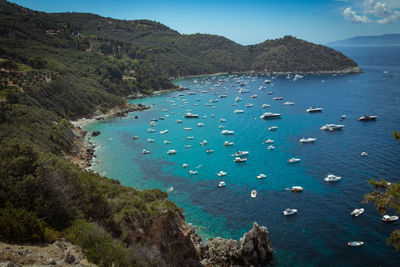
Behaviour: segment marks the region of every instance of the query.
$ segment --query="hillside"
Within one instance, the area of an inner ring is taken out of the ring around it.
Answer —
[[[361,45],[365,46],[372,45],[400,45],[400,34],[384,34],[386,35],[372,36],[358,36],[342,40],[329,43],[326,45],[333,46],[352,46]]]

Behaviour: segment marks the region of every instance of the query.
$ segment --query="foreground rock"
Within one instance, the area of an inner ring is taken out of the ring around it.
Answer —
[[[255,222],[251,231],[245,233],[239,241],[219,238],[219,237],[209,240],[208,244],[202,247],[202,264],[205,266],[213,266],[217,265],[224,266],[263,266],[267,264],[272,260],[273,250],[269,240],[269,233],[266,227],[262,226],[261,227]]]

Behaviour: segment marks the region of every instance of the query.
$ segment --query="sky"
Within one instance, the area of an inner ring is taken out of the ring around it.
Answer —
[[[378,35],[392,33],[400,33],[400,0],[296,0],[172,0],[67,0],[12,0],[10,1],[31,9],[47,12],[84,12],[98,14],[102,16],[128,20],[147,19],[159,22],[183,34],[204,33],[221,35],[243,45],[256,44],[268,39],[274,39],[289,35],[309,41],[322,44],[355,36],[366,35]]]

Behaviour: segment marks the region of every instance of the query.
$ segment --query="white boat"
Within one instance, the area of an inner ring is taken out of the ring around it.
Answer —
[[[243,110],[235,110],[234,113],[239,114],[239,113],[243,113],[245,111]]]
[[[148,132],[155,132],[155,129],[151,129],[151,128],[146,131]]]
[[[205,125],[202,123],[197,123],[196,125],[199,127],[203,127]]]
[[[257,177],[257,179],[261,179],[266,178],[266,175],[261,173],[261,175],[260,173]]]
[[[349,245],[347,246],[356,247],[364,245],[364,242],[363,241],[353,241],[346,243]]]
[[[312,143],[316,141],[316,138],[301,138],[300,141],[302,143]]]
[[[286,216],[292,215],[297,213],[297,209],[292,209],[288,208],[283,211],[283,215]]]
[[[207,140],[203,140],[200,144],[202,145],[206,145],[207,144]]]
[[[166,144],[170,144],[171,142],[167,140],[164,140],[163,143]]]
[[[221,134],[226,135],[233,135],[234,133],[234,131],[227,130],[223,130],[222,129]]]
[[[132,139],[135,140],[139,139],[139,136],[133,136]]]
[[[186,131],[189,131],[193,129],[188,127],[183,129]]]
[[[154,121],[152,121],[148,124],[152,127],[153,127],[157,125]]]
[[[250,108],[248,107],[253,107],[255,105],[251,103],[247,103],[249,104],[246,104],[246,107]]]
[[[170,186],[172,187],[169,187],[167,191],[168,193],[173,191],[174,189],[174,187]]]
[[[285,102],[284,105],[294,105],[296,103],[294,102]]]
[[[251,98],[257,98],[257,94],[253,94],[255,95],[251,95]]]
[[[227,172],[221,171],[216,175],[220,177],[222,176],[226,176],[227,174]]]
[[[397,216],[393,216],[385,215],[382,217],[382,221],[385,222],[393,222],[397,221],[399,217]]]
[[[309,107],[306,111],[309,113],[318,112],[322,112],[323,110],[323,108],[319,108]]]
[[[235,99],[235,102],[238,102],[242,100],[241,98],[237,96]]]
[[[245,158],[236,157],[234,160],[234,162],[238,163],[241,162],[245,162],[248,160]]]
[[[330,130],[328,131],[341,130],[344,126],[345,125],[332,124],[327,124],[319,128],[322,130]]]
[[[243,156],[247,156],[249,153],[249,151],[239,151],[237,152],[231,156],[239,157]]]
[[[363,121],[376,120],[377,118],[377,116],[373,115],[365,115],[358,118],[359,121]]]
[[[185,145],[184,148],[191,148],[191,145]]]
[[[270,139],[269,139],[265,140],[266,145],[267,144],[271,144],[274,143],[274,140]]]
[[[150,138],[149,139],[148,137],[147,142],[154,142],[154,140]]]
[[[182,168],[184,168],[188,167],[188,164],[184,163],[182,164]]]
[[[224,144],[224,146],[232,146],[234,143],[233,142],[225,141]]]
[[[274,97],[273,100],[283,100],[283,97],[281,97],[277,96],[279,97]]]
[[[204,152],[209,153],[213,153],[215,151],[211,149],[209,149]]]
[[[303,192],[304,189],[300,186],[292,186],[292,188],[286,188],[286,190],[288,190],[292,192]]]
[[[145,149],[143,149],[142,152],[142,154],[150,154],[150,151],[149,151]]]
[[[224,126],[223,125],[219,125],[218,128],[220,129],[224,129]]]
[[[267,108],[271,106],[268,104],[264,104],[260,107],[263,108]]]
[[[276,126],[271,126],[267,129],[269,129],[269,131],[277,130],[279,128]]]
[[[340,117],[343,119],[345,119],[347,117],[346,114],[344,114]]]
[[[268,146],[268,150],[272,150],[276,148],[274,147],[276,146],[270,145]]]
[[[359,155],[363,157],[364,157],[368,155],[368,153],[367,152],[363,152]]]
[[[272,95],[273,93],[274,92],[271,91],[267,92],[267,95]]]
[[[297,163],[301,161],[301,159],[299,158],[290,158],[288,161],[288,163]]]
[[[222,122],[226,122],[226,119],[222,118],[218,121]]]
[[[200,115],[189,113],[191,112],[186,112],[188,113],[185,113],[184,117],[187,118],[198,118],[199,116]]]
[[[271,80],[267,80],[269,79],[265,80],[264,79],[264,84],[268,84],[271,83]]]
[[[274,119],[279,118],[283,115],[282,114],[267,112],[264,113],[264,114],[260,116],[260,119]]]
[[[223,95],[219,95],[219,98],[227,98],[229,96],[225,95],[221,94]]]
[[[175,154],[178,152],[176,150],[172,149],[170,150],[169,151],[168,149],[167,154]]]
[[[189,175],[195,175],[199,172],[198,171],[194,171],[190,170],[189,173]]]
[[[361,209],[354,209],[350,214],[356,217],[357,217],[363,213],[364,212],[364,208],[359,208]]]
[[[252,190],[251,192],[251,196],[252,198],[256,198],[257,194],[257,191],[256,190]]]
[[[168,132],[167,128],[166,130],[164,130],[160,131],[160,134],[164,134]]]
[[[330,182],[336,182],[342,179],[341,178],[340,176],[336,176],[332,174],[328,174],[324,179],[325,181]]]
[[[225,181],[220,181],[218,185],[218,187],[225,187],[226,185]]]
[[[241,88],[238,92],[241,93],[248,93],[249,91],[249,90]]]
[[[189,140],[193,140],[195,138],[193,136],[192,136],[185,137]]]

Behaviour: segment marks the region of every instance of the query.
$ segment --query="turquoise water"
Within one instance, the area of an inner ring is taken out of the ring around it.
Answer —
[[[152,106],[148,111],[131,113],[127,118],[96,122],[88,126],[88,130],[100,130],[102,134],[92,139],[99,147],[96,152],[94,171],[119,180],[124,184],[140,189],[159,188],[165,191],[172,185],[174,189],[168,197],[183,208],[187,220],[203,238],[218,236],[237,239],[250,229],[253,221],[269,228],[273,245],[276,250],[274,265],[374,265],[391,266],[400,260],[400,254],[385,244],[385,239],[399,224],[382,224],[380,217],[372,205],[362,204],[363,195],[372,190],[366,179],[384,177],[391,181],[397,181],[400,176],[400,143],[392,138],[392,130],[400,130],[400,47],[353,47],[340,49],[360,64],[365,73],[354,75],[338,75],[308,76],[294,81],[283,76],[273,79],[271,84],[264,85],[263,81],[272,77],[249,75],[229,75],[202,77],[178,80],[176,84],[189,88],[196,95],[188,95],[186,90],[181,97],[175,92],[161,96],[132,101]],[[234,163],[231,155],[239,150],[248,150],[250,154],[246,163]],[[318,129],[326,123],[337,123],[346,125],[342,131],[325,132]],[[265,112],[283,113],[282,119],[264,120],[258,118]],[[343,177],[340,182],[328,184],[323,179],[329,172]],[[360,122],[355,119],[365,114],[379,115],[378,121]],[[360,239],[367,243],[361,248],[348,248],[346,242]],[[365,214],[353,219],[349,214],[354,208],[365,207]],[[308,114],[305,110],[310,106],[324,107],[323,113]],[[284,208],[295,208],[300,211],[294,216],[281,216]],[[284,189],[296,185],[304,187],[304,193],[292,193]],[[314,137],[318,140],[312,144],[301,144],[298,140],[303,137]],[[199,119],[187,119],[182,116],[187,110],[200,115]],[[242,81],[250,93],[239,94],[237,80]],[[264,140],[269,138],[274,140],[275,150],[268,150]],[[233,136],[222,135],[219,125],[223,125],[224,129],[236,131]],[[147,132],[151,119],[157,119],[154,133]],[[288,164],[287,160],[292,157],[301,158],[301,163]],[[250,198],[250,191],[257,189],[257,198]],[[218,178],[217,174],[221,170],[227,172],[227,176]],[[256,176],[261,173],[268,175],[265,179],[257,180]],[[177,149],[177,155],[167,155],[169,149]],[[227,186],[219,189],[217,185],[223,179]],[[235,108],[244,110],[244,114],[234,114]],[[282,96],[284,101],[273,101],[274,96]],[[234,146],[223,146],[224,141],[234,142]],[[237,95],[243,100],[232,106]],[[278,126],[277,131],[269,131],[268,126]],[[150,155],[142,155],[142,149],[150,150]],[[189,170],[198,171],[198,175],[188,175]],[[210,99],[220,100],[206,107]],[[362,151],[368,152],[368,157],[359,157]],[[282,105],[287,101],[296,102],[291,106]],[[209,142],[204,147],[199,143],[205,139]],[[270,108],[260,108],[263,103],[270,104]],[[205,149],[213,149],[214,153],[206,154]],[[218,94],[226,94],[227,98],[219,98]],[[168,128],[166,135],[158,133]],[[184,169],[180,166],[184,163],[190,166]],[[184,127],[191,127],[192,131],[185,131]],[[139,136],[139,140],[133,140],[131,136]],[[265,90],[259,91],[260,86],[266,86]],[[267,95],[267,91],[274,91],[273,95]],[[227,122],[219,122],[220,118],[225,118]],[[187,136],[193,136],[194,140],[187,140]],[[169,140],[171,144],[164,144],[163,140]],[[254,107],[245,107],[251,102]],[[178,118],[184,123],[175,123]],[[146,142],[151,137],[155,142]],[[348,116],[341,122],[343,114]],[[196,126],[200,121],[204,127]],[[256,93],[258,98],[249,97]]]

